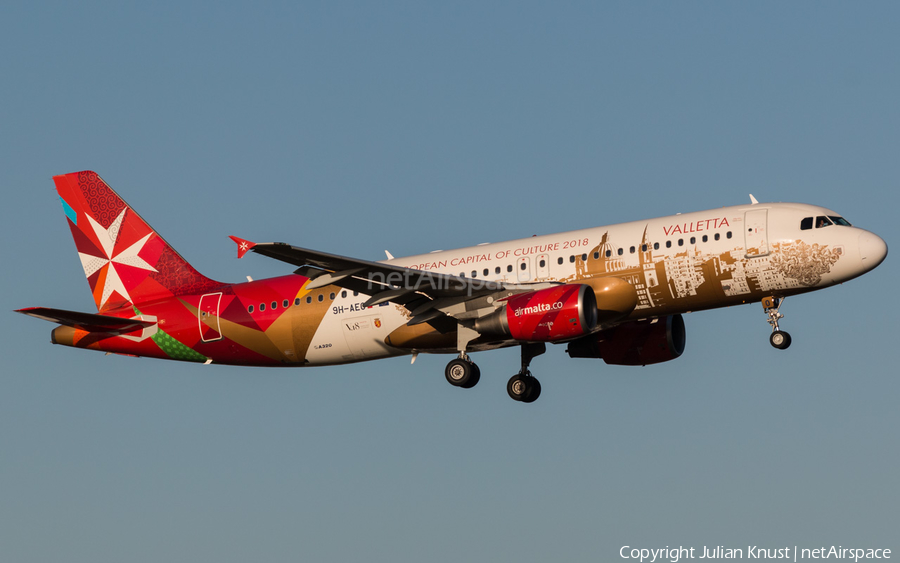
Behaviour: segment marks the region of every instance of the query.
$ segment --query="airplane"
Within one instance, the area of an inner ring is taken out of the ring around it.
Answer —
[[[800,203],[760,203],[751,195],[749,204],[411,256],[374,262],[279,243],[255,243],[233,236],[240,258],[251,252],[279,260],[297,269],[284,276],[236,283],[217,282],[200,274],[93,171],[82,171],[53,177],[98,312],[94,314],[33,306],[16,312],[60,324],[51,332],[51,343],[124,355],[245,366],[327,366],[405,355],[443,353],[456,355],[445,367],[445,379],[456,388],[473,388],[481,376],[469,353],[514,346],[521,349],[521,369],[508,380],[507,393],[517,402],[532,403],[541,395],[541,384],[528,369],[533,358],[545,352],[547,343],[565,344],[569,357],[600,359],[611,365],[647,365],[673,360],[685,351],[684,313],[756,302],[761,303],[770,327],[770,345],[782,350],[791,345],[791,336],[780,328],[781,306],[788,297],[840,284],[874,269],[887,257],[887,244],[877,234],[855,227],[833,210]]]

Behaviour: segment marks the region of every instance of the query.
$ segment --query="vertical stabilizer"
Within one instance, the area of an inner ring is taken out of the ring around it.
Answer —
[[[85,171],[53,177],[87,279],[99,312],[103,312],[134,304],[187,293],[201,293],[220,285],[199,273],[186,261],[94,172]]]

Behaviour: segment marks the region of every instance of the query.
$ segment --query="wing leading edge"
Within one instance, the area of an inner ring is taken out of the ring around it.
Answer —
[[[346,280],[352,278],[366,287],[365,294],[374,296],[384,291],[404,289],[424,294],[434,299],[483,296],[506,290],[534,290],[534,284],[512,284],[496,281],[467,278],[354,258],[294,246],[279,242],[265,243],[253,243],[231,236],[238,245],[239,259],[249,250],[302,268],[298,273],[313,278],[310,289],[332,284],[351,289],[357,290],[361,284]]]

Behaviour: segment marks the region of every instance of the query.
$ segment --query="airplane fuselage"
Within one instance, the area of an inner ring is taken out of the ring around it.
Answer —
[[[633,287],[638,301],[624,322],[760,301],[765,296],[785,297],[843,283],[872,269],[883,260],[887,250],[882,240],[870,232],[844,224],[836,212],[807,204],[773,203],[729,207],[398,258],[383,263],[478,280],[519,284],[578,283],[593,279],[618,278]],[[124,335],[103,336],[64,326],[54,330],[54,342],[128,354],[237,365],[302,366],[341,364],[419,352],[456,352],[455,336],[424,325],[414,338],[395,336],[410,320],[410,310],[391,301],[365,308],[369,296],[333,285],[308,290],[309,277],[293,274],[270,279],[205,287],[201,292],[148,302],[108,314],[154,320],[158,325]],[[472,351],[522,344],[515,339],[496,339],[472,344]],[[832,224],[818,227],[813,223],[824,217]]]

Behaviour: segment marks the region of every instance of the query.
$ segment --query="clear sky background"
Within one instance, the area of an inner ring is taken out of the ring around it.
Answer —
[[[467,561],[614,561],[621,546],[888,547],[900,554],[898,270],[900,143],[900,3],[497,2],[364,3],[20,2],[0,3],[0,223],[3,257],[0,326],[0,560],[20,562]],[[517,349],[475,355],[484,377],[472,391],[453,388],[442,377],[447,356],[424,356],[329,368],[266,370],[135,359],[51,346],[51,325],[10,312],[37,305],[92,311],[92,301],[50,176],[94,169],[202,272],[227,282],[287,273],[286,265],[253,254],[238,262],[229,235],[294,244],[369,259],[397,256],[749,202],[748,192],[762,201],[798,201],[824,205],[884,237],[893,253],[880,268],[845,285],[786,300],[783,327],[794,336],[789,351],[772,349],[762,308],[754,305],[687,315],[688,351],[674,362],[638,369],[568,358],[559,345],[531,364],[544,387],[540,401],[524,406],[506,397],[505,382],[519,367]]]

